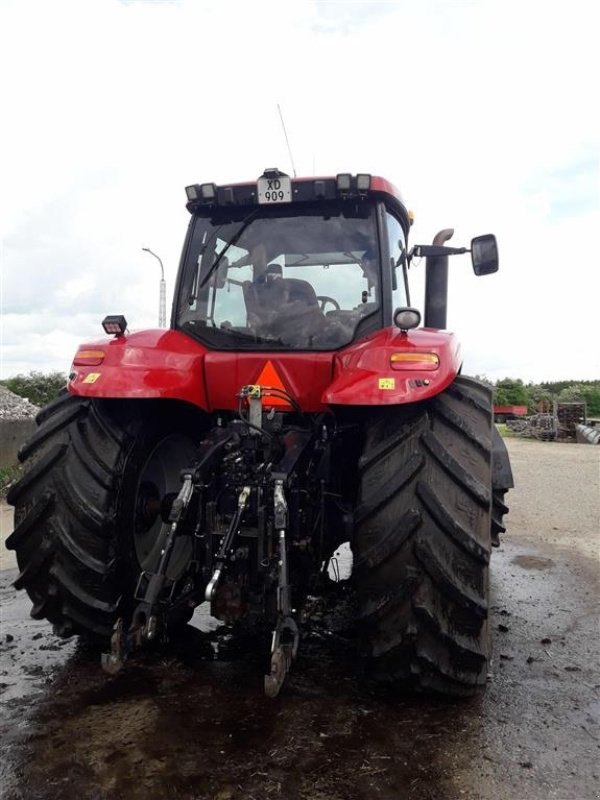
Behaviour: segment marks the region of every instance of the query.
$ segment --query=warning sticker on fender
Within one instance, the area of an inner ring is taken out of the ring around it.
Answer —
[[[395,390],[395,378],[379,378],[378,385],[380,390]]]
[[[83,383],[91,384],[96,382],[99,378],[101,374],[102,373],[92,373],[94,372],[90,373],[83,379]]]

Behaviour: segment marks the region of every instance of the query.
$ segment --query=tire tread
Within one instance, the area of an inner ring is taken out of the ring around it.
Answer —
[[[361,484],[353,545],[359,620],[374,677],[389,684],[407,683],[418,689],[458,696],[475,694],[486,683],[488,651],[488,575],[491,540],[492,398],[490,390],[476,380],[460,376],[441,394],[417,407],[374,409],[367,419],[364,450],[359,462]]]

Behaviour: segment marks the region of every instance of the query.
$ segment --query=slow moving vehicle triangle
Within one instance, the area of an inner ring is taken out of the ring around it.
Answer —
[[[287,390],[280,376],[271,360],[268,359],[256,381],[257,384],[263,387],[270,387],[281,390],[287,394]],[[282,397],[271,395],[264,396],[263,402],[265,406],[290,406],[289,402]]]

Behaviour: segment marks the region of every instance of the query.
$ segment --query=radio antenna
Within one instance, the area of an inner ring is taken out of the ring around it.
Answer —
[[[290,159],[292,166],[294,176],[296,179],[297,175],[296,170],[292,153],[287,133],[283,116],[279,103],[277,107],[279,114],[280,118],[286,143]]]

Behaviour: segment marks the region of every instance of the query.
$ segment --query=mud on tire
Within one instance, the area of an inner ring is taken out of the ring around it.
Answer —
[[[33,602],[31,616],[37,619],[47,618],[61,637],[77,633],[101,640],[109,639],[115,620],[131,600],[140,567],[133,551],[132,531],[135,525],[134,501],[140,456],[152,441],[160,441],[160,424],[144,424],[144,416],[135,402],[84,399],[64,394],[37,415],[38,430],[20,450],[19,459],[24,462],[24,475],[8,494],[8,502],[15,506],[15,528],[7,541],[7,547],[16,551],[20,573],[15,582],[16,589],[25,588]],[[155,406],[152,417],[160,419],[160,413]],[[163,429],[170,424],[163,419]],[[181,413],[172,415],[181,420]]]
[[[364,450],[359,462],[360,494],[355,520],[354,551],[354,575],[359,601],[359,621],[374,677],[385,682],[452,695],[472,695],[486,682],[488,654],[488,569],[491,541],[491,447],[492,409],[491,390],[474,380],[459,376],[445,392],[424,404],[373,410],[367,424]]]

